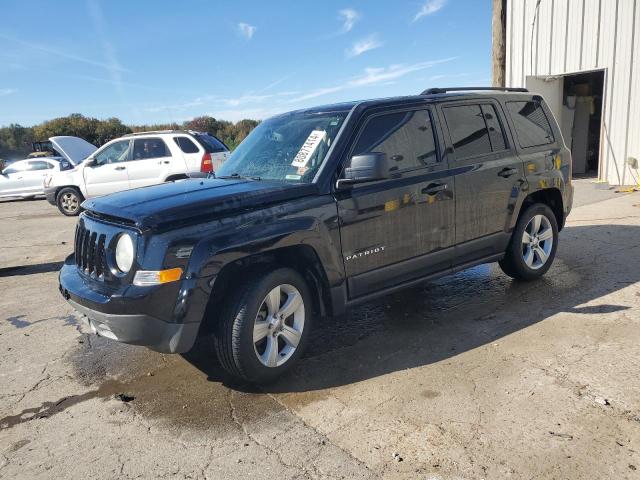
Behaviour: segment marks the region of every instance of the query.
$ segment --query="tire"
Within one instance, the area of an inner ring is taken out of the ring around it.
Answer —
[[[238,379],[258,384],[270,383],[282,375],[294,365],[303,353],[309,338],[312,326],[312,299],[308,286],[300,274],[290,268],[280,268],[258,274],[239,288],[235,294],[223,306],[213,333],[214,346],[219,360],[224,369]],[[284,319],[277,316],[286,308]],[[298,340],[294,347],[292,340]]]
[[[555,215],[547,205],[540,203],[536,203],[527,208],[519,218],[504,257],[499,264],[504,273],[516,279],[527,281],[534,280],[544,275],[552,265],[556,253],[558,242],[558,227]]]
[[[61,213],[66,216],[78,216],[82,209],[80,205],[84,199],[82,195],[76,187],[65,187],[59,191],[56,197],[56,205]]]

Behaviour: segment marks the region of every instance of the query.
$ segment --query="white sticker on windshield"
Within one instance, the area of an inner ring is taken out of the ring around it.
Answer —
[[[308,162],[317,149],[321,142],[325,140],[326,136],[326,131],[313,130],[304,143],[295,157],[291,165],[297,167],[305,167]]]

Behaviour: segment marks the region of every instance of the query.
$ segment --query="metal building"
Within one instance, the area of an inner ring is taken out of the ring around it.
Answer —
[[[506,0],[506,37],[505,82],[507,86],[528,88],[543,95],[558,120],[567,144],[572,150],[574,176],[592,176],[615,185],[638,184],[637,160],[640,156],[640,10],[637,0]]]

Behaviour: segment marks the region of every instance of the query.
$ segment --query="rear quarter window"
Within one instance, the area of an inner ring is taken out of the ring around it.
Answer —
[[[198,135],[195,137],[198,141],[203,147],[207,153],[216,153],[225,152],[229,151],[225,144],[215,137],[208,134]]]
[[[546,145],[554,143],[555,139],[553,133],[549,120],[540,103],[535,101],[511,101],[506,103],[507,108],[514,124],[518,141],[521,147],[526,148]]]
[[[192,153],[197,153],[200,151],[197,145],[190,139],[186,137],[174,137],[174,141],[179,147],[183,153],[191,154]]]

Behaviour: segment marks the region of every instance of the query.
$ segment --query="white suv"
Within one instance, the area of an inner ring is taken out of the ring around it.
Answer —
[[[80,205],[84,199],[124,190],[157,184],[215,171],[229,156],[229,149],[217,138],[207,133],[188,131],[157,131],[131,134],[112,141],[97,150],[75,168],[71,170],[58,173],[46,178],[44,182],[46,198],[51,204],[56,205],[63,214],[69,216],[78,215],[81,210]]]

